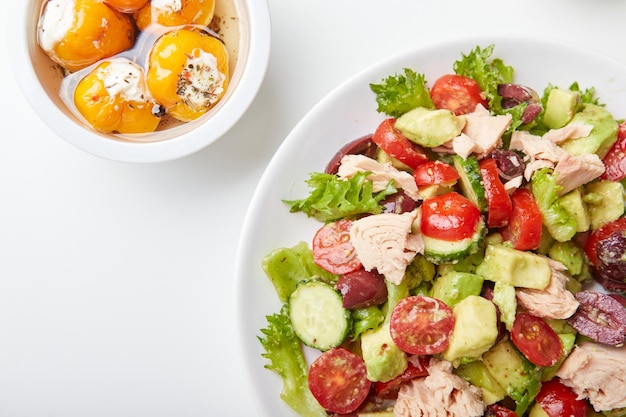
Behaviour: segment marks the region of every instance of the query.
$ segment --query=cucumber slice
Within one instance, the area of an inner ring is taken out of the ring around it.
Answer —
[[[351,327],[351,316],[349,311],[343,307],[343,301],[340,293],[329,284],[319,281],[308,281],[300,283],[289,299],[289,313],[294,331],[304,344],[322,351],[338,346],[345,341]]]
[[[471,201],[477,206],[481,213],[486,213],[488,208],[488,202],[485,193],[482,177],[477,158],[471,154],[466,160],[456,154],[453,159],[455,167],[459,174],[460,178],[459,184],[463,195]]]
[[[423,235],[424,249],[424,257],[429,261],[436,264],[449,263],[455,263],[478,251],[483,243],[486,229],[484,223],[481,219],[476,231],[472,237],[456,241],[451,241],[443,240]]]

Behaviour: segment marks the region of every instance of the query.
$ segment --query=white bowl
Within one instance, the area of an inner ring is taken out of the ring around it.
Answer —
[[[56,134],[77,147],[92,154],[108,159],[124,162],[155,162],[176,159],[194,153],[220,138],[235,124],[246,111],[257,93],[264,78],[269,58],[271,33],[269,8],[265,0],[217,0],[215,15],[221,23],[220,32],[230,53],[231,81],[226,93],[217,105],[197,120],[168,127],[150,134],[134,135],[107,134],[98,132],[83,123],[65,104],[59,94],[63,73],[37,45],[36,25],[43,0],[26,0],[15,4],[16,13],[8,23],[9,34],[16,39],[10,45],[10,58],[17,82],[34,111]]]

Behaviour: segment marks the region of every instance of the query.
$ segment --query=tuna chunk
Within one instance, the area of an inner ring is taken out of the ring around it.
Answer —
[[[428,368],[429,376],[414,379],[400,388],[393,412],[395,417],[473,417],[482,416],[486,407],[481,398],[481,391],[460,377],[452,373],[452,366],[450,362],[437,360],[433,358]]]
[[[543,135],[543,139],[548,140],[556,144],[559,144],[569,139],[588,137],[591,132],[593,128],[593,125],[582,123],[573,122],[575,123],[570,123],[563,127],[558,129],[552,129]]]
[[[559,195],[563,195],[576,188],[598,177],[604,173],[605,167],[601,159],[595,154],[584,154],[577,156],[573,156],[568,153],[566,153],[556,164],[554,171],[557,174],[556,179],[557,184],[561,185],[562,189],[559,191]]]
[[[399,284],[403,280],[406,268],[412,261],[417,253],[423,253],[423,242],[420,234],[412,234],[412,225],[418,214],[418,210],[401,214],[391,213],[386,213],[368,216],[355,221],[350,230],[350,238],[359,259],[367,271],[375,270],[384,275],[386,279],[395,284]]]
[[[589,342],[583,342],[575,347],[556,374],[564,384],[572,388],[579,398],[587,398],[597,412],[626,407],[626,347],[616,347]]]
[[[570,291],[567,290],[565,286],[569,278],[564,272],[566,269],[564,265],[559,262],[549,259],[549,264],[552,272],[550,283],[544,290],[520,288],[516,289],[516,297],[519,305],[535,316],[550,319],[566,319],[573,315],[577,310],[579,303]]]
[[[337,175],[342,178],[350,178],[359,172],[364,172],[368,171],[372,173],[367,178],[373,182],[375,192],[385,189],[390,180],[394,180],[394,185],[399,188],[402,188],[407,195],[415,200],[420,200],[415,182],[411,174],[407,172],[398,170],[389,163],[382,164],[371,158],[358,154],[352,154],[343,156]]]

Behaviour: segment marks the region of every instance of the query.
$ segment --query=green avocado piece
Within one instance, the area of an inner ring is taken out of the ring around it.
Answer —
[[[593,125],[593,129],[587,137],[575,138],[569,139],[562,143],[560,146],[573,155],[592,154],[597,154],[601,159],[605,156],[613,144],[617,141],[618,123],[610,112],[600,105],[590,104],[586,104],[583,109],[574,115],[570,123],[580,123]]]
[[[575,189],[557,199],[557,203],[562,207],[576,220],[577,226],[576,232],[584,232],[590,229],[591,219],[587,204],[583,199],[582,187],[579,187]]]
[[[455,322],[454,329],[447,348],[442,354],[443,358],[451,362],[463,359],[477,359],[495,343],[498,335],[498,327],[496,307],[492,302],[480,296],[474,295],[470,295],[459,302],[454,308]]]
[[[584,188],[584,199],[587,203],[589,209],[591,229],[595,230],[604,224],[617,219],[623,215],[625,210],[624,195],[624,188],[620,182],[607,181],[598,181],[587,184]]]
[[[502,283],[517,287],[540,289],[544,289],[549,285],[551,278],[551,270],[547,258],[530,252],[517,250],[508,246],[495,244],[486,246],[484,261],[476,268],[476,273],[486,279],[493,282],[501,281]]]
[[[482,393],[482,399],[487,405],[495,403],[501,400],[506,396],[506,392],[502,387],[490,373],[485,364],[481,361],[475,361],[464,364],[462,364],[455,369],[454,373],[468,381],[471,384],[481,389]]]
[[[362,334],[361,339],[361,344],[362,356],[366,366],[367,373],[367,377],[371,382],[381,381],[385,382],[399,375],[406,370],[408,363],[407,355],[397,346],[391,337],[389,323],[385,322],[379,329],[369,330]]]
[[[573,117],[579,104],[580,104],[581,96],[580,92],[558,88],[550,90],[545,106],[545,109],[543,119],[543,123],[550,129],[556,129],[565,126]]]
[[[422,107],[418,107],[397,118],[394,126],[410,140],[422,146],[430,148],[442,145],[460,134],[465,124],[465,118],[456,116],[451,111],[444,109],[429,109]]]
[[[453,308],[461,300],[470,295],[479,295],[482,289],[483,283],[483,278],[475,274],[465,272],[449,271],[435,280],[432,289],[432,297],[439,299],[444,302],[449,306]]]

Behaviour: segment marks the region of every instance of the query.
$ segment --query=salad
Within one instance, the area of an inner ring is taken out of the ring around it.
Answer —
[[[626,176],[626,125],[608,112],[591,87],[547,85],[541,92],[515,82],[513,68],[493,55],[494,45],[473,49],[453,63],[452,71],[429,83],[423,75],[409,68],[369,86],[381,112],[387,116],[373,133],[343,146],[321,171],[311,173],[307,183],[311,191],[301,199],[284,201],[293,212],[319,220],[319,228],[310,241],[275,249],[264,257],[262,266],[283,308],[269,316],[259,338],[269,368],[283,379],[282,399],[300,416],[559,416],[626,415],[626,299],[626,224],[623,181]]]

